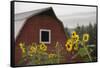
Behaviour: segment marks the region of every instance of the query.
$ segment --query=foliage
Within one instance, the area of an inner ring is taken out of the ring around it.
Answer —
[[[87,44],[87,43],[89,40],[89,34],[85,33],[84,35],[83,33],[83,38],[81,40],[78,34],[74,31],[73,31],[70,38],[69,37],[69,41],[68,39],[66,43],[65,47],[66,45],[66,50],[71,53],[73,53],[73,51],[77,51],[77,54],[76,52],[75,57],[74,58],[78,57],[76,55],[81,56],[79,57],[84,58],[84,56],[88,56],[87,59],[88,57],[89,61],[92,61],[92,58],[90,54],[92,50],[90,51],[89,52],[89,48]],[[80,49],[79,44],[81,44],[81,48]]]
[[[19,60],[19,64],[25,64],[25,59],[28,60],[27,66],[28,65],[34,65],[47,64],[56,64],[61,62],[62,60],[62,55],[61,54],[63,53],[61,53],[63,49],[62,50],[60,49],[61,47],[59,43],[57,42],[56,41],[55,50],[54,48],[55,52],[53,53],[48,53],[47,50],[47,45],[43,43],[38,44],[34,43],[33,43],[28,46],[25,45],[25,43],[21,43],[23,42],[19,43],[19,46],[22,52],[22,56],[20,62]]]
[[[84,56],[86,55],[83,54],[84,53],[85,52],[86,54],[87,52],[86,53],[84,49],[82,45],[84,45],[83,42],[82,44],[82,38],[84,41],[85,37],[83,39],[83,34],[87,34],[86,33],[90,36],[86,36],[89,37],[88,40],[89,38],[88,43],[87,41],[85,45],[87,46],[89,47],[86,47],[88,51],[89,49],[89,52],[92,58],[92,61],[96,61],[97,55],[97,45],[96,47],[97,43],[97,24],[96,23],[92,24],[91,23],[90,21],[89,25],[83,26],[85,25],[81,25],[80,27],[79,23],[76,28],[72,29],[68,28],[66,29],[65,27],[65,32],[67,37],[68,34],[71,34],[70,33],[73,29],[73,31],[77,31],[76,32],[79,36],[79,40],[80,38],[81,42],[78,43],[78,47],[80,47],[78,53],[79,51],[79,54],[81,54],[85,55]],[[83,56],[83,60],[85,60],[86,57],[84,58]],[[66,38],[70,38],[71,35],[68,36],[70,37],[68,37]],[[92,47],[90,46],[93,45]],[[76,55],[79,56],[81,55]],[[83,52],[83,53],[82,53],[80,52]],[[91,50],[92,50],[92,51],[91,52]],[[88,59],[88,58],[87,57],[87,59]],[[80,50],[81,50],[81,51],[80,51]]]

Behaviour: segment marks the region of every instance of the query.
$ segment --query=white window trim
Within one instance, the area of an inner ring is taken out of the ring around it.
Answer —
[[[49,44],[51,43],[51,30],[49,29],[40,29],[39,34],[39,43],[43,42],[41,40],[41,32],[44,31],[48,31],[49,33],[49,41],[48,42],[44,42],[42,43]]]

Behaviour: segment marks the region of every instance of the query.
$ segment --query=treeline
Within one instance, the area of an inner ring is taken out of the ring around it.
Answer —
[[[77,33],[80,37],[81,40],[82,38],[84,33],[88,33],[89,35],[89,40],[88,44],[90,45],[95,44],[93,45],[97,45],[97,24],[95,23],[96,24],[91,24],[91,23],[90,21],[89,25],[86,26],[82,25],[83,26],[76,25],[78,26],[74,29],[72,29],[72,30],[77,32]],[[67,38],[69,37],[71,33],[70,34],[71,30],[71,29],[67,28],[65,28],[65,31]]]

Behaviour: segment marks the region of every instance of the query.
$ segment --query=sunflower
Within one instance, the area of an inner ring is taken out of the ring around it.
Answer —
[[[83,34],[83,41],[86,42],[89,40],[89,34],[85,33],[87,34]]]
[[[46,51],[47,50],[47,46],[43,43],[41,43],[39,47],[40,50],[42,51]]]
[[[19,46],[22,51],[22,53],[23,53],[27,52],[25,50],[25,46],[24,48],[25,44],[23,43],[19,43]]]
[[[75,41],[78,42],[79,40],[79,35],[76,35],[75,37]]]
[[[73,30],[71,37],[74,38],[75,38],[76,34],[75,30],[74,32]]]
[[[35,55],[37,48],[36,46],[31,46],[29,50],[29,55],[32,56],[33,56],[34,53]]]
[[[69,39],[66,44],[65,47],[66,45],[66,49],[69,53],[72,49],[72,45],[73,46],[72,44],[72,40]]]
[[[48,57],[49,59],[57,57],[56,56],[56,54],[52,54],[52,53],[48,55]]]

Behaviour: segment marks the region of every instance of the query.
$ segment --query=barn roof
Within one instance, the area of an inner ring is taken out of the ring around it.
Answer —
[[[15,14],[15,20],[27,19],[29,17],[37,15],[47,15],[55,17],[57,16],[55,14],[52,7],[46,7],[48,8],[37,9],[39,10],[34,10],[26,12]]]
[[[57,18],[55,13],[54,12],[52,7],[47,7],[49,8],[44,8],[36,10],[26,12],[22,13],[15,14],[15,23],[16,21],[15,30],[15,40],[16,38],[17,37],[19,33],[22,28],[23,26],[24,28],[25,22],[26,20],[32,16],[39,15],[48,15],[53,17],[58,20],[62,27],[64,28],[63,23]]]

